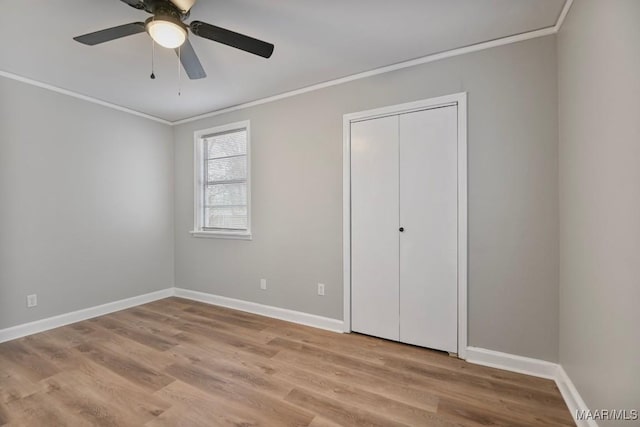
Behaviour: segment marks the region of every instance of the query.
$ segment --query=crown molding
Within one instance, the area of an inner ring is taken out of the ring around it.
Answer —
[[[555,33],[559,32],[573,3],[573,0],[566,0],[562,10],[558,18],[555,26],[554,27]]]
[[[99,105],[171,126],[180,125],[223,114],[255,106],[272,102],[329,87],[365,78],[427,63],[522,41],[555,34],[559,31],[571,7],[573,0],[566,0],[562,10],[556,22],[553,26],[462,47],[444,51],[359,73],[320,83],[272,96],[259,99],[199,115],[175,121],[170,121],[69,90],[4,71],[0,70],[0,76],[49,90]]]
[[[357,80],[415,66],[437,61],[444,59],[518,42],[540,37],[551,35],[556,33],[556,26],[541,29],[510,36],[450,50],[445,51],[367,71],[309,86],[269,97],[264,98],[196,116],[172,122],[172,125],[180,125],[199,120],[259,105],[272,102],[321,89]]]
[[[25,77],[12,73],[0,70],[0,77],[4,77],[13,80],[34,86],[82,100],[133,115],[147,119],[167,125],[172,125],[172,122],[150,115],[134,110],[89,96],[85,95],[66,89]]]

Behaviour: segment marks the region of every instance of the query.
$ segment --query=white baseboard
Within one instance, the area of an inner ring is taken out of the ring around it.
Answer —
[[[174,295],[174,287],[109,303],[39,320],[28,323],[15,326],[0,330],[0,343],[59,327],[129,308],[157,300],[166,298]]]
[[[292,322],[340,333],[344,332],[344,322],[340,320],[226,297],[174,287],[60,315],[0,330],[0,343],[118,311],[173,296],[179,297]],[[553,380],[555,381],[578,427],[599,427],[594,420],[576,420],[577,411],[588,411],[587,406],[564,369],[556,363],[474,347],[467,347],[466,360],[471,363]]]
[[[578,427],[598,427],[598,424],[593,420],[577,420],[578,411],[587,411],[588,408],[562,366],[558,364],[546,361],[496,351],[473,347],[467,347],[467,361],[476,364],[524,374],[542,378],[554,380],[575,422]]]
[[[262,315],[340,333],[344,332],[343,321],[310,314],[261,304],[173,287],[162,290],[109,303],[51,317],[19,325],[0,330],[0,343],[45,331],[92,318],[173,296],[177,296],[188,299]]]
[[[567,405],[575,420],[578,427],[598,427],[596,420],[581,420],[579,422],[576,418],[578,411],[588,411],[588,408],[575,386],[563,368],[559,364],[557,372],[557,375],[555,379],[557,385]]]
[[[510,371],[548,379],[555,379],[558,366],[556,363],[501,352],[474,347],[467,347],[467,356],[466,360],[471,363]]]
[[[344,332],[344,321],[306,313],[262,304],[195,291],[179,288],[175,288],[175,296],[210,304],[229,308],[278,319],[340,333]]]

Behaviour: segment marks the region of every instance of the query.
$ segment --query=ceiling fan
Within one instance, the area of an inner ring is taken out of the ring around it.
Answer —
[[[192,21],[189,25],[184,22],[190,15],[190,11],[197,0],[120,0],[132,7],[153,14],[144,22],[134,22],[75,37],[76,41],[91,46],[140,33],[147,32],[155,42],[164,47],[174,49],[190,79],[206,78],[206,74],[188,38],[189,31],[194,35],[218,42],[268,59],[273,53],[274,45],[245,35],[200,21]]]

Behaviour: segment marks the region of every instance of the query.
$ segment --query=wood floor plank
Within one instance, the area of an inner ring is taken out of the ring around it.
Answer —
[[[242,329],[227,322],[214,319],[206,318],[183,311],[179,316],[184,320],[176,327],[182,331],[187,331],[194,327],[198,328],[201,331],[208,331],[212,330],[223,333],[229,334],[233,336],[239,336],[255,345],[261,346],[267,342],[265,337],[269,336],[252,329]]]
[[[503,370],[476,365],[472,365],[462,360],[455,358],[451,358],[447,353],[441,354],[437,352],[430,352],[424,355],[419,361],[414,358],[408,359],[389,354],[384,354],[380,358],[386,366],[393,366],[400,369],[408,371],[414,371],[426,365],[460,373],[468,373],[475,376],[497,381],[509,383],[528,388],[549,392],[555,395],[559,392],[554,381],[546,379],[527,376]]]
[[[88,342],[92,341],[95,334],[95,329],[88,325],[88,321],[83,321],[77,323],[50,330],[36,335],[38,336],[42,335],[54,340],[62,346],[67,347],[73,347]]]
[[[429,406],[428,410],[404,403],[381,394],[374,393],[363,388],[337,382],[325,377],[292,367],[288,369],[278,369],[273,376],[287,380],[294,384],[303,384],[305,388],[316,393],[341,402],[346,402],[361,409],[366,409],[378,415],[387,417],[411,425],[430,425],[439,420],[436,414],[438,407],[439,399],[434,397],[429,401],[424,402],[425,406]]]
[[[57,401],[49,394],[43,392],[34,394],[22,399],[18,399],[11,402],[6,405],[8,416],[10,426],[50,426],[55,427],[71,426],[86,427],[94,425],[75,414],[67,411],[59,405]]]
[[[434,365],[402,362],[398,363],[387,361],[384,366],[390,367],[399,372],[415,375],[462,385],[486,389],[499,390],[510,396],[526,399],[532,399],[536,401],[542,401],[549,405],[556,405],[564,403],[560,396],[552,391],[542,390],[535,388],[529,388],[526,384],[516,385],[509,382],[494,379],[490,377],[481,376],[442,368]]]
[[[344,368],[297,354],[289,352],[282,352],[274,357],[274,360],[281,361],[297,368],[306,370],[320,376],[325,376],[339,383],[347,385],[353,385],[366,390],[380,394],[393,396],[397,400],[406,404],[427,410],[432,410],[433,401],[437,398],[437,390],[431,389],[414,387],[397,382],[393,382],[382,379],[377,376],[359,372],[355,372],[347,368]]]
[[[112,318],[126,324],[128,328],[133,326],[138,330],[146,334],[150,334],[163,339],[172,344],[172,336],[180,332],[180,331],[177,327],[180,323],[175,319],[170,319],[173,321],[166,321],[160,322],[146,317],[140,316],[141,312],[147,314],[141,310],[137,310],[134,308],[115,313],[113,314]],[[169,348],[157,348],[162,351]]]
[[[91,425],[102,426],[135,426],[140,420],[118,407],[111,405],[105,400],[100,398],[94,389],[90,389],[86,391],[62,384],[55,379],[50,378],[46,380],[49,387],[47,393],[48,397],[56,401],[56,405],[64,410],[64,414],[72,414],[82,419]]]
[[[173,297],[0,344],[0,425],[37,426],[131,425],[162,426],[302,426],[329,427],[358,425],[465,426],[573,426],[573,420],[554,383],[546,380],[471,364],[438,352],[357,334],[340,334],[230,309]]]
[[[234,402],[240,402],[258,412],[266,425],[278,425],[307,426],[313,418],[313,414],[281,400],[224,379],[193,365],[175,364],[166,369],[167,373],[182,381],[220,398]]]
[[[9,414],[3,402],[0,402],[0,427],[9,423]]]
[[[339,427],[340,425],[325,418],[321,416],[316,416],[312,421],[309,426],[310,427]]]
[[[268,359],[238,352],[234,353],[219,349],[211,350],[203,354],[202,350],[195,345],[181,344],[180,349],[182,354],[193,356],[189,359],[193,365],[253,389],[282,397],[288,393],[293,387],[284,381],[273,376],[276,371],[276,363]],[[278,368],[286,369],[283,365],[278,365]]]
[[[511,412],[498,412],[493,408],[475,406],[466,402],[453,401],[442,398],[438,408],[438,414],[450,419],[457,420],[467,424],[471,422],[481,425],[492,425],[506,427],[525,427],[533,425],[546,426],[569,426],[574,425],[572,419],[550,417],[530,412],[526,414]]]
[[[448,393],[449,397],[472,400],[487,398],[502,399],[515,402],[531,402],[535,405],[541,403],[547,406],[564,405],[560,396],[538,390],[517,387],[506,384],[493,382],[488,379],[467,374],[460,374],[440,371],[435,368],[428,372],[406,373],[386,366],[368,362],[325,349],[281,338],[277,338],[269,342],[270,346],[298,353],[308,358],[314,359],[343,367],[349,370],[370,374],[391,382],[401,380],[404,384],[416,387],[424,387],[439,390],[439,393]]]
[[[152,420],[145,423],[144,426],[149,427],[216,427],[221,425],[215,422],[215,420],[198,418],[189,411],[181,407],[175,407],[161,414]]]
[[[261,345],[274,338],[275,335],[262,332],[269,325],[262,325],[256,320],[250,321],[243,317],[238,317],[227,314],[222,315],[212,312],[207,317],[201,307],[197,307],[193,310],[186,309],[181,307],[164,307],[160,308],[138,307],[140,311],[144,310],[146,317],[156,317],[156,321],[170,322],[173,328],[184,331],[187,328],[195,325],[205,327],[208,331],[212,330],[229,333],[236,336],[240,331],[242,337],[250,339],[256,344]],[[260,326],[246,326],[250,324]]]
[[[0,403],[7,403],[13,400],[25,398],[41,390],[43,386],[38,382],[34,382],[23,376],[18,371],[14,370],[8,365],[4,365],[0,364]]]
[[[236,325],[234,326],[257,331],[261,331],[269,327],[262,322],[243,318],[242,318],[225,313],[219,313],[203,307],[194,306],[182,310],[187,313],[194,314],[201,317],[226,323]]]
[[[265,357],[273,357],[279,350],[272,347],[265,346],[258,343],[243,335],[236,335],[224,332],[200,325],[188,323],[181,326],[182,330],[193,335],[199,335],[204,340],[213,340],[246,352]],[[176,335],[177,340],[183,339],[182,335]]]
[[[153,391],[157,390],[171,383],[174,379],[154,369],[154,368],[110,350],[106,347],[95,344],[81,344],[75,348],[82,353],[86,357],[128,380],[140,386]]]
[[[138,387],[120,379],[103,368],[95,365],[90,371],[70,370],[44,380],[48,387],[48,392],[58,401],[61,406],[94,424],[103,425],[140,425],[155,418],[169,408],[170,404]]]
[[[114,334],[106,335],[97,343],[114,350],[118,353],[131,359],[139,361],[144,361],[145,365],[152,366],[159,372],[159,368],[164,367],[181,360],[180,356],[172,352],[175,346],[168,350],[162,351],[155,351],[149,347],[130,340],[122,336]]]
[[[374,362],[396,366],[418,364],[416,365],[426,364],[463,373],[472,369],[474,375],[507,382],[553,392],[557,394],[558,390],[554,382],[550,380],[528,376],[502,370],[476,365],[472,365],[456,358],[451,358],[448,353],[435,351],[426,351],[422,348],[369,337],[361,335],[349,334],[342,335],[345,339],[338,339],[315,334],[312,328],[308,330],[289,327],[270,327],[266,331],[284,338],[320,347],[330,347],[343,353],[347,353],[351,356]],[[355,337],[359,339],[346,339]]]
[[[285,398],[285,400],[314,413],[321,413],[324,417],[341,425],[352,426],[378,426],[382,427],[405,426],[407,425],[393,420],[350,405],[337,400],[326,397],[301,388],[295,388]]]
[[[25,338],[20,339],[4,343],[0,347],[0,363],[7,366],[13,371],[19,372],[23,376],[32,381],[38,381],[53,375],[58,372],[55,366],[28,348],[24,343]]]
[[[296,368],[312,372],[319,376],[327,376],[339,384],[355,386],[387,396],[416,407],[431,410],[433,405],[425,405],[426,402],[438,401],[443,398],[450,402],[455,402],[466,408],[471,401],[478,406],[504,413],[514,414],[517,419],[531,419],[531,414],[538,410],[539,421],[535,421],[530,425],[553,425],[553,421],[558,425],[564,425],[568,420],[571,424],[571,416],[566,409],[559,411],[542,405],[529,402],[513,402],[499,395],[496,397],[479,395],[471,389],[467,395],[456,389],[437,384],[427,387],[417,387],[404,384],[398,384],[373,374],[369,374],[339,367],[291,352],[285,351],[275,356],[274,360],[283,361]],[[472,423],[468,420],[466,424]]]
[[[259,425],[263,417],[256,409],[247,407],[237,402],[208,393],[181,381],[177,380],[173,383],[155,393],[155,394],[172,403],[172,408],[160,416],[156,422],[149,423],[152,425],[171,425],[168,421],[178,421],[180,414],[188,413],[190,421],[195,425],[236,426],[248,426]]]
[[[125,323],[120,321],[113,315],[108,317],[101,317],[89,320],[92,324],[100,326],[117,334],[157,350],[162,351],[170,349],[177,344],[169,339],[158,336],[153,329],[147,328],[143,326],[129,322]]]
[[[269,375],[274,372],[273,363],[271,357],[256,354],[222,343],[204,339],[196,335],[191,335],[188,333],[183,333],[176,337],[180,339],[180,344],[174,349],[177,356],[188,359],[192,363],[213,361],[223,361],[259,370],[262,374]]]

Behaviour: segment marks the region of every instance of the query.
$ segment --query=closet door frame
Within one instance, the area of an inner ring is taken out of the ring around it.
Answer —
[[[457,336],[458,358],[466,359],[468,321],[467,302],[468,235],[467,202],[467,96],[466,92],[449,95],[348,114],[343,115],[343,244],[344,332],[351,333],[351,124],[359,121],[447,106],[457,106],[457,155],[458,191],[458,260],[457,264],[458,274],[458,315]]]

